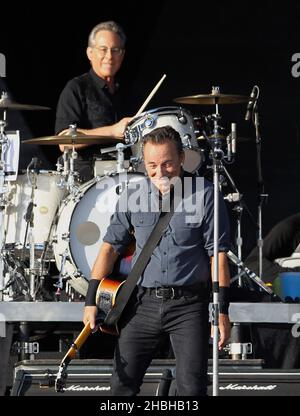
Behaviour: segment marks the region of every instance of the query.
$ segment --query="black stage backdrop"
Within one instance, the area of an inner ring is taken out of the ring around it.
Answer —
[[[148,2],[136,1],[121,2],[68,3],[61,9],[62,5],[51,2],[29,3],[6,2],[6,8],[2,9],[0,26],[1,88],[8,91],[14,100],[21,103],[49,106],[52,110],[48,112],[8,112],[9,130],[20,128],[22,139],[54,134],[55,108],[59,95],[67,80],[88,70],[89,64],[85,54],[87,38],[90,29],[100,21],[114,19],[123,26],[128,36],[126,57],[119,77],[127,92],[125,115],[132,115],[137,111],[154,86],[165,72],[168,77],[146,109],[175,105],[173,99],[180,96],[210,93],[212,86],[220,86],[221,93],[250,95],[253,86],[257,84],[260,88],[259,113],[262,144],[262,168],[268,200],[263,209],[263,236],[267,233],[277,221],[299,211],[300,151],[300,64],[299,26],[300,16],[300,3],[295,0],[287,0],[284,4],[271,1],[184,1],[161,0]],[[255,133],[254,126],[245,120],[246,104],[220,106],[221,124],[228,131],[232,122],[236,122],[239,136],[249,140],[238,140],[236,161],[228,169],[254,218],[257,219],[258,186],[257,177]],[[58,153],[55,147],[22,145],[20,168],[24,169],[32,156],[38,156],[43,160],[44,168],[54,169]],[[243,251],[244,257],[255,244],[256,230],[245,210],[242,225],[244,242]],[[196,116],[214,114],[214,106],[194,105],[186,107]],[[228,205],[234,233],[235,217],[232,205]],[[4,57],[6,62],[6,77],[3,72]]]

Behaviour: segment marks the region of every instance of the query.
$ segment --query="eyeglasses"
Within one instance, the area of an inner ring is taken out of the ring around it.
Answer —
[[[112,55],[115,56],[121,56],[123,54],[124,50],[123,48],[119,48],[117,47],[113,48],[109,48],[104,46],[99,47],[95,46],[94,48],[98,50],[100,55],[104,57],[107,53],[109,49],[110,50]]]

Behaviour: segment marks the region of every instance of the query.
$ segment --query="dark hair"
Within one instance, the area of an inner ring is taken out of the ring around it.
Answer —
[[[146,143],[158,144],[162,144],[168,142],[172,142],[175,144],[178,155],[179,155],[183,152],[183,148],[181,138],[179,133],[172,127],[168,125],[167,126],[159,127],[144,135],[142,139],[142,148],[143,150]]]

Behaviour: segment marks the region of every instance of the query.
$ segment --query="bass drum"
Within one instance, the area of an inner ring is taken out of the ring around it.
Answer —
[[[125,172],[112,176],[108,176],[99,178],[95,178],[81,186],[76,196],[69,195],[63,202],[58,217],[53,244],[54,255],[57,267],[62,273],[64,277],[69,277],[69,284],[80,294],[85,296],[87,291],[89,281],[92,268],[99,252],[102,242],[110,221],[111,216],[114,212],[120,195],[126,186],[132,186],[146,177],[142,174],[136,173],[129,174]]]

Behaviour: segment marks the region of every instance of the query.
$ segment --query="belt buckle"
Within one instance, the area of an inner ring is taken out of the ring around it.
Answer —
[[[173,287],[170,287],[166,288],[162,287],[158,288],[156,286],[155,290],[155,294],[157,298],[164,299],[174,299],[175,295],[175,291]],[[166,297],[163,292],[166,291],[168,291],[168,293],[171,289],[171,296]],[[160,290],[162,291],[162,295],[160,296],[158,291]]]

